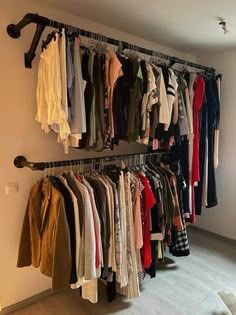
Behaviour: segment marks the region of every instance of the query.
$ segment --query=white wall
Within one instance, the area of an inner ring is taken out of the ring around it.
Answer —
[[[236,174],[236,167],[235,163],[236,151],[235,137],[236,133],[235,125],[236,109],[236,85],[235,81],[236,65],[236,50],[229,50],[216,53],[199,54],[197,57],[199,62],[215,67],[219,73],[223,74],[221,97],[221,111],[220,134],[220,164],[216,172],[216,176],[218,196],[218,206],[210,209],[203,209],[203,213],[202,216],[197,218],[197,225],[202,228],[224,236],[236,240],[236,188],[235,184]]]
[[[33,183],[43,175],[39,172],[33,172],[28,169],[18,169],[13,166],[14,157],[21,154],[33,161],[56,160],[95,155],[91,153],[84,153],[74,149],[68,156],[64,155],[62,146],[57,144],[55,135],[46,135],[40,130],[40,126],[34,121],[36,109],[35,97],[38,57],[33,63],[33,69],[25,69],[23,55],[29,48],[36,25],[29,26],[23,30],[21,38],[17,40],[10,38],[6,32],[7,25],[11,23],[17,23],[27,12],[38,13],[57,20],[119,39],[128,41],[147,48],[154,49],[183,58],[190,58],[190,56],[121,32],[106,27],[78,17],[72,16],[56,10],[39,5],[37,1],[23,0],[0,0],[0,108],[0,144],[1,148],[0,161],[0,267],[0,303],[3,308],[49,288],[51,280],[40,274],[38,270],[31,268],[17,269],[16,264],[21,227],[29,190]],[[120,147],[109,154],[120,153],[141,152],[145,148],[137,144],[130,145],[123,143]],[[13,195],[5,195],[5,184],[14,182],[18,183],[21,191]]]

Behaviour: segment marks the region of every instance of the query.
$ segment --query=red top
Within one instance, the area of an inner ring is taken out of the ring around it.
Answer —
[[[203,99],[205,91],[205,82],[203,78],[199,75],[196,82],[193,106],[193,129],[194,133],[193,146],[193,151],[192,172],[192,184],[199,181],[200,180],[199,167],[199,126],[198,113],[201,108],[203,103]]]
[[[189,221],[192,223],[196,223],[195,206],[194,184],[194,183],[199,182],[200,178],[199,165],[199,121],[198,119],[199,111],[201,108],[203,103],[203,99],[205,91],[205,82],[203,78],[199,75],[196,82],[195,86],[195,90],[193,106],[193,130],[194,134],[193,145],[193,150],[192,171],[192,180],[191,178],[192,184],[192,214]]]
[[[142,204],[144,213],[144,217],[143,246],[143,260],[144,268],[148,269],[149,268],[152,261],[151,250],[150,230],[150,226],[149,217],[150,209],[156,204],[156,200],[152,191],[148,180],[142,173],[138,172],[137,174],[139,177],[141,181],[144,186],[144,190],[142,192]]]

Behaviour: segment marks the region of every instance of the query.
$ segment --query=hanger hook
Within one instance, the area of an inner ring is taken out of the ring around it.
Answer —
[[[80,163],[78,163],[79,167],[79,175],[81,172],[81,165],[82,161],[81,160],[77,161]]]
[[[51,174],[52,176],[56,174],[53,172],[55,172],[54,163],[52,160],[52,173]]]
[[[48,176],[51,176],[51,162],[48,162]]]
[[[92,174],[93,168],[93,160],[92,158],[90,165],[90,171]]]
[[[69,160],[70,170],[72,172],[73,172],[72,165],[72,160]]]
[[[46,179],[47,176],[47,162],[44,162],[44,175]]]

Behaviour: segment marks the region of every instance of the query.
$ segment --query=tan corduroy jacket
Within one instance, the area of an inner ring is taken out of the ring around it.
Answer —
[[[46,178],[42,178],[38,183],[34,185],[31,189],[22,229],[18,257],[17,267],[23,267],[32,265],[36,268],[40,267],[41,272],[47,276],[52,277],[52,287],[53,291],[67,289],[69,285],[71,266],[71,259],[70,242],[69,229],[66,217],[64,202],[62,195],[55,189],[50,180]]]

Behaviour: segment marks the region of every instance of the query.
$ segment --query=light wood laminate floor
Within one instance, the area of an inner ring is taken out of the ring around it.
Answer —
[[[101,315],[110,314],[159,315],[216,315],[231,314],[216,292],[222,291],[236,293],[236,246],[225,241],[219,240],[195,230],[189,230],[189,236],[191,247],[191,255],[187,257],[176,258],[167,253],[166,263],[158,265],[157,278],[151,279],[147,276],[141,288],[141,297],[130,301],[119,295],[114,302],[110,303],[106,300],[106,290],[102,284],[99,290],[99,302],[94,305],[81,299],[77,291],[70,290],[66,292],[56,294],[14,313],[14,315]]]

